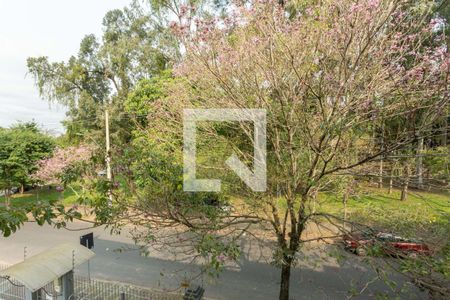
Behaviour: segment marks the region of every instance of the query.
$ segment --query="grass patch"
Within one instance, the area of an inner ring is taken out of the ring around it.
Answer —
[[[406,237],[423,239],[439,248],[443,246],[448,242],[450,234],[450,193],[436,193],[411,190],[406,201],[400,201],[400,190],[394,190],[390,195],[387,189],[380,189],[364,186],[359,190],[357,194],[349,198],[347,202],[347,220],[356,222],[367,225],[379,230],[394,233]],[[306,208],[311,211],[326,213],[342,218],[344,215],[344,206],[342,200],[342,195],[330,192],[321,192],[317,197],[316,201],[310,200]],[[285,199],[279,198],[277,201],[280,214],[282,216],[287,208]],[[230,200],[234,205],[241,206],[245,205],[245,200],[239,197],[234,197]],[[300,200],[295,203],[295,208],[298,209]]]
[[[433,193],[418,191],[411,191],[408,195],[408,199],[404,201],[400,201],[400,191],[394,190],[390,195],[386,189],[379,189],[367,188],[364,192],[357,196],[350,197],[347,202],[347,212],[351,214],[369,209],[376,210],[385,209],[386,213],[393,212],[404,212],[407,216],[415,215],[421,219],[432,222],[448,220],[450,213],[450,193]],[[322,193],[318,198],[318,210],[321,211],[336,214],[343,214],[344,208],[342,198],[332,194]]]
[[[59,192],[55,190],[55,188],[50,189],[47,187],[44,188],[27,191],[22,194],[15,194],[11,196],[11,206],[18,206],[32,203],[40,200],[53,201],[61,201],[65,205],[71,205],[75,203],[77,198],[75,193],[72,189],[68,188],[63,192]],[[5,203],[5,197],[0,197],[0,203]]]
[[[411,238],[418,238],[424,240],[435,249],[439,249],[445,246],[448,242],[450,235],[450,195],[447,193],[433,193],[411,190],[406,201],[400,201],[400,191],[396,190],[390,195],[386,189],[381,189],[365,188],[363,193],[357,196],[351,197],[347,203],[347,216],[349,221],[354,221],[365,224],[383,231],[390,232]],[[323,194],[318,197],[318,211],[329,213],[342,217],[344,214],[344,208],[341,197],[335,195]]]

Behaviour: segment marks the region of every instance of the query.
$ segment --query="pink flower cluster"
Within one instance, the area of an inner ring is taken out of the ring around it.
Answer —
[[[367,89],[392,91],[387,86],[395,86],[395,90],[403,89],[414,90],[427,97],[439,90],[438,86],[449,71],[450,59],[443,34],[439,32],[443,20],[436,18],[431,20],[430,25],[417,24],[410,17],[410,12],[402,6],[389,6],[390,1],[370,0],[353,1],[349,0],[336,0],[323,5],[310,5],[302,12],[288,17],[276,0],[253,0],[237,6],[229,12],[227,19],[194,17],[192,24],[192,30],[185,40],[186,56],[175,68],[175,75],[185,76],[193,82],[204,84],[209,87],[211,83],[204,80],[205,74],[211,74],[213,79],[220,77],[228,79],[227,89],[242,89],[255,80],[265,93],[272,79],[291,77],[286,70],[291,68],[309,75],[313,84],[321,84],[325,79],[327,89],[341,91],[341,66],[346,66],[352,74],[346,83],[353,88],[365,77]],[[369,101],[359,101],[362,111],[373,110],[374,105]],[[275,72],[276,66],[289,61],[285,68]],[[299,77],[308,78],[308,76],[300,74]]]
[[[93,149],[89,146],[85,145],[81,145],[79,146],[75,146],[64,148],[57,148],[55,151],[53,156],[47,159],[42,160],[38,163],[39,167],[37,171],[33,176],[33,178],[43,183],[48,184],[56,184],[60,183],[60,177],[67,168],[79,162],[83,162],[88,160],[92,157],[92,153]]]
[[[376,9],[380,4],[380,0],[369,0],[365,2],[363,1],[359,3],[352,4],[352,5],[350,8],[350,13],[357,13],[369,10]]]
[[[177,14],[177,21],[172,21],[169,23],[169,27],[174,35],[175,35],[180,38],[188,37],[191,29],[192,14],[193,15],[194,14],[196,10],[196,6],[181,5]]]

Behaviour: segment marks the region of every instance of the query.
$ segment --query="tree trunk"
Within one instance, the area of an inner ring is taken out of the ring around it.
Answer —
[[[313,190],[312,194],[311,195],[311,196],[313,203],[312,213],[315,213],[316,211],[316,203],[318,191],[317,190]]]
[[[291,263],[286,262],[282,265],[281,276],[281,280],[280,289],[279,300],[289,300],[290,277],[291,271]]]
[[[431,176],[431,172],[428,168],[426,171],[426,176],[425,176],[427,180],[425,181],[430,182]],[[430,191],[431,189],[431,185],[427,185],[427,190]]]
[[[443,145],[441,146],[447,147],[447,151],[448,149],[448,140],[447,142],[448,136],[448,114],[449,116],[448,105],[447,107],[444,120],[443,137]],[[447,178],[448,178],[449,174],[449,155],[445,156],[445,160],[444,171]],[[448,153],[448,151],[446,152]]]
[[[380,190],[383,186],[383,160],[381,157],[379,167],[379,173],[378,188],[380,188]]]
[[[10,207],[10,190],[8,187],[5,191],[5,205],[6,209],[9,209]]]
[[[344,216],[343,214],[344,227],[345,229],[345,224],[347,220],[347,205],[349,194],[348,196],[348,191],[345,191],[343,195],[343,200]]]
[[[416,153],[417,157],[416,166],[416,172],[418,180],[417,182],[418,184],[418,188],[421,189],[423,188],[423,159],[422,155],[423,149],[423,141],[424,143],[423,137],[421,137],[418,139],[418,143]]]
[[[392,194],[393,188],[393,182],[394,172],[395,170],[393,166],[392,167],[390,173],[389,183],[389,187],[388,194]]]
[[[407,198],[408,184],[406,181],[403,185],[401,193],[401,201],[403,201],[407,200]]]
[[[20,189],[20,194],[23,194],[24,192],[24,184],[21,184]]]
[[[383,188],[383,163],[384,163],[383,159],[384,155],[380,157],[379,172],[378,188]],[[385,149],[384,148],[384,123],[382,123],[381,128],[381,150]]]
[[[403,185],[401,195],[401,201],[403,201],[407,200],[407,195],[409,183],[409,167],[407,164],[404,168]]]

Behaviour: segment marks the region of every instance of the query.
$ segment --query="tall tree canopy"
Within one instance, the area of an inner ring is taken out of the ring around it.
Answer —
[[[29,58],[27,62],[29,71],[35,79],[40,94],[43,98],[61,103],[69,108],[66,124],[68,134],[74,137],[103,128],[103,111],[108,108],[114,116],[112,126],[112,131],[119,142],[127,139],[128,117],[123,115],[123,103],[129,92],[138,81],[145,78],[149,78],[166,68],[170,58],[176,55],[176,46],[171,39],[148,12],[144,12],[136,1],[131,6],[122,10],[114,10],[107,13],[103,20],[103,35],[100,39],[92,35],[88,35],[81,41],[78,54],[65,62],[51,62],[48,57],[41,57]]]

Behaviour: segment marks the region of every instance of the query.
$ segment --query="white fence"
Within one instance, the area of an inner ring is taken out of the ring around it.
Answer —
[[[126,284],[93,279],[90,280],[86,277],[75,275],[74,278],[74,294],[71,300],[182,300],[183,296],[180,294],[162,292]],[[0,300],[21,300],[25,299],[25,287],[19,282],[3,278],[0,278]],[[51,300],[56,299],[56,293],[53,287],[53,283],[50,283],[42,289],[42,293],[38,296],[39,300]],[[0,270],[6,268],[7,266],[0,265]]]

